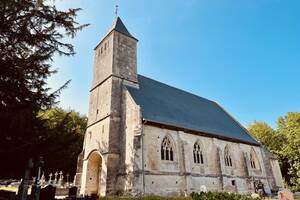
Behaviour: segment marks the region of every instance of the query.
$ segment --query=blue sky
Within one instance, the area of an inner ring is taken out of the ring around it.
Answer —
[[[119,4],[119,15],[131,34],[139,39],[138,48],[138,73],[215,101],[216,101],[244,125],[247,126],[255,120],[265,121],[274,127],[278,117],[290,111],[300,111],[300,22],[300,0],[211,0],[148,0],[56,0],[59,8],[78,7],[83,8],[78,17],[78,21],[82,23],[90,23],[91,25],[78,34],[76,38],[71,41],[75,46],[77,54],[72,57],[55,57],[53,65],[60,71],[49,79],[50,88],[56,89],[70,78],[72,81],[68,88],[62,92],[59,105],[64,108],[70,108],[85,114],[88,110],[89,91],[91,84],[94,54],[93,49],[105,34],[109,28],[114,18],[115,5]]]

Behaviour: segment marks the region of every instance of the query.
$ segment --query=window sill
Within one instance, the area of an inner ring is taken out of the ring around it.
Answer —
[[[203,163],[204,164],[198,163],[192,163],[196,166],[204,167],[207,166]]]
[[[177,164],[177,161],[172,160],[174,161],[166,160],[160,160],[161,163],[166,164]]]

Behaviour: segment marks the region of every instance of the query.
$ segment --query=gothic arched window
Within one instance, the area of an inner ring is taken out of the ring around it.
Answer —
[[[227,145],[224,150],[224,156],[225,166],[229,166],[232,167],[233,166],[231,154],[229,149],[228,145]]]
[[[250,162],[251,168],[254,168],[255,170],[256,167],[254,159],[252,154],[250,154]]]
[[[255,149],[252,149],[250,155],[250,165],[252,169],[259,169],[259,162],[257,158],[257,156],[254,150]]]
[[[204,159],[202,150],[200,144],[196,142],[194,145],[193,153],[194,159],[194,163],[200,164],[204,164]]]
[[[173,161],[174,159],[174,152],[171,141],[170,140],[168,137],[165,137],[162,142],[161,145],[161,160],[166,160]]]

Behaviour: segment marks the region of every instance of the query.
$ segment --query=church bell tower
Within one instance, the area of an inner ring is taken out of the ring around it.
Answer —
[[[79,157],[76,178],[80,177],[80,194],[102,196],[115,193],[115,187],[117,176],[119,169],[122,155],[121,148],[122,120],[122,96],[123,84],[137,84],[137,39],[131,35],[119,17],[117,17],[114,21],[112,26],[106,35],[95,48],[95,52],[92,87],[91,86],[90,94],[88,120],[88,124],[84,140],[83,151]]]

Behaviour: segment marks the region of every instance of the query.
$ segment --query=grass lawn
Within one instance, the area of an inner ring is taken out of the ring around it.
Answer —
[[[19,188],[13,187],[0,187],[0,191],[1,190],[11,191],[17,193],[18,189]],[[28,193],[29,195],[31,192],[31,188],[29,188]]]
[[[18,188],[12,187],[0,187],[0,190],[4,190],[8,191],[17,192],[18,190]]]

